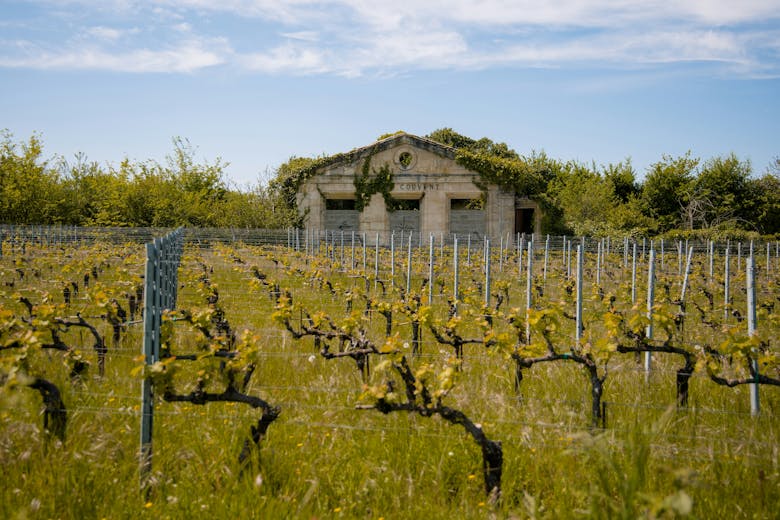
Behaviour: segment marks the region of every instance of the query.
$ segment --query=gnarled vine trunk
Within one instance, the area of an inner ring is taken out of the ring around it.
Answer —
[[[238,459],[240,464],[245,464],[249,458],[253,449],[253,445],[258,448],[261,442],[265,436],[270,425],[277,419],[280,414],[280,408],[274,407],[268,410],[264,410],[262,417],[258,421],[257,426],[251,426],[251,437],[246,439],[244,443]]]
[[[693,374],[694,365],[691,359],[686,359],[686,364],[677,371],[676,376],[677,402],[679,407],[683,407],[684,408],[688,406],[689,394],[689,381]]]
[[[65,440],[67,420],[67,412],[58,387],[46,379],[40,378],[35,378],[33,382],[27,386],[39,392],[43,400],[44,408],[43,425],[45,431],[63,441]]]
[[[604,378],[599,378],[596,366],[588,366],[590,374],[591,387],[592,405],[591,413],[592,421],[592,426],[595,428],[599,426],[602,422],[603,417],[602,413],[603,411],[602,406],[603,388]]]

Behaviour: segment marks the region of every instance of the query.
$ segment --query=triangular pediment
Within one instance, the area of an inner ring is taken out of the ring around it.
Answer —
[[[406,133],[398,133],[371,144],[345,153],[337,154],[329,158],[317,170],[315,175],[328,177],[346,175],[354,175],[362,168],[366,160],[370,160],[372,168],[376,168],[386,165],[390,166],[395,175],[409,173],[467,173],[455,163],[456,149],[429,139]]]

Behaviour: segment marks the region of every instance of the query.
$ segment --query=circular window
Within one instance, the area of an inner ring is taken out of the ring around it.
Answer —
[[[403,169],[408,169],[412,165],[414,160],[414,156],[409,152],[406,151],[399,154],[398,158],[398,162]]]

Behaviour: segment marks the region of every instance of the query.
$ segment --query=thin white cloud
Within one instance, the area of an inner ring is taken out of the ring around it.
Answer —
[[[452,31],[427,31],[421,28],[400,34],[386,34],[371,43],[364,55],[373,58],[366,62],[367,66],[378,61],[392,66],[405,65],[411,65],[418,67],[424,65],[431,68],[449,68],[457,65],[460,60],[468,56],[469,50],[468,44],[459,33]]]
[[[679,3],[679,9],[700,21],[704,23],[720,25],[741,23],[753,21],[763,21],[769,19],[777,20],[780,15],[780,3],[776,0],[742,0],[738,1],[728,0],[689,0]]]
[[[97,27],[92,27],[86,30],[86,34],[101,40],[114,41],[118,40],[122,35],[122,31],[118,29],[107,27],[99,26],[95,26]]]
[[[240,65],[250,70],[276,74],[281,73],[310,74],[335,71],[324,53],[318,50],[290,44],[286,44],[269,50],[263,53],[251,53],[238,56],[237,60]]]
[[[474,24],[531,24],[565,26],[603,26],[626,21],[684,19],[719,25],[776,19],[780,16],[780,3],[776,0],[596,0],[456,0],[395,0],[391,2],[383,0],[115,0],[31,0],[37,3],[66,8],[75,6],[94,11],[124,13],[152,8],[162,8],[179,11],[188,10],[229,13],[241,17],[256,17],[294,23],[304,20],[321,19],[335,11],[347,12],[367,22],[391,24],[400,17],[414,17],[421,19],[452,20]]]
[[[314,31],[299,31],[293,32],[280,33],[285,38],[310,42],[316,42],[320,40],[319,32]]]
[[[585,0],[425,0],[232,0],[32,0],[63,9],[81,9],[86,21],[109,12],[114,19],[126,16],[130,25],[145,19],[143,41],[125,41],[122,28],[96,21],[84,32],[93,36],[92,46],[60,45],[66,50],[3,56],[0,47],[0,64],[14,61],[47,64],[78,62],[55,57],[88,55],[90,67],[98,68],[101,63],[111,70],[144,71],[180,52],[185,65],[171,69],[186,71],[221,64],[232,64],[251,71],[270,73],[316,74],[327,73],[350,75],[401,73],[419,69],[467,69],[506,66],[560,67],[570,64],[619,68],[648,67],[677,62],[705,62],[744,75],[777,73],[780,69],[778,50],[780,27],[766,23],[780,20],[780,0]],[[234,53],[230,47],[238,37],[224,21],[233,19],[245,27],[256,23],[258,38],[245,38],[235,45],[242,50]],[[209,40],[223,42],[213,47]],[[41,44],[40,49],[58,47]]]
[[[627,34],[601,36],[560,43],[555,42],[546,44],[521,44],[510,47],[504,53],[482,58],[495,64],[509,65],[548,66],[560,67],[571,64],[581,65],[613,65],[630,64],[634,67],[655,64],[686,62],[714,62],[745,66],[749,65],[749,60],[743,51],[740,43],[730,36],[711,32],[675,33],[661,33],[637,35]]]
[[[332,73],[351,77],[363,75],[367,71],[376,71],[380,63],[383,70],[403,70],[411,68],[450,68],[467,55],[468,46],[459,34],[454,32],[431,32],[419,27],[419,30],[408,30],[402,34],[376,33],[369,39],[364,40],[356,36],[348,47],[324,51],[314,39],[299,38],[263,53],[251,53],[236,57],[240,65],[252,70],[276,73],[290,72],[299,74]]]
[[[193,28],[191,24],[186,22],[182,22],[182,23],[175,24],[172,26],[173,30],[174,30],[181,33],[191,33]]]
[[[303,0],[206,0],[153,0],[155,4],[172,9],[185,10],[196,10],[204,12],[218,12],[229,13],[244,18],[260,18],[279,21],[286,23],[296,23],[305,18],[317,17],[316,12],[323,6],[327,7],[337,2],[323,2]],[[83,0],[89,3],[100,0]]]
[[[155,0],[157,4],[174,8],[226,12],[243,17],[259,17],[295,23],[315,18],[322,19],[324,14],[338,10],[343,13],[351,13],[356,19],[373,26],[383,25],[397,28],[400,19],[434,20],[442,22],[451,21],[473,24],[499,25],[518,24],[571,27],[601,27],[637,21],[687,20],[720,25],[779,18],[780,4],[777,0],[662,0],[524,0],[396,0],[392,2],[385,0],[233,0]],[[59,0],[66,2],[80,2],[93,5],[99,0]]]
[[[175,46],[163,49],[155,50],[145,48],[119,52],[109,52],[98,47],[87,46],[59,51],[46,50],[35,48],[29,44],[24,45],[26,52],[24,56],[13,58],[0,57],[0,66],[14,68],[81,70],[102,70],[141,73],[190,73],[205,68],[223,64],[225,60],[223,55],[208,48],[202,42],[193,40],[182,42]]]
[[[732,34],[713,30],[705,31],[677,32],[660,32],[647,34],[632,38],[626,37],[624,45],[625,56],[620,57],[627,60],[635,53],[639,53],[641,61],[650,62],[703,61],[718,61],[736,63],[745,61],[744,44]]]
[[[145,7],[137,0],[26,0],[30,3],[39,4],[59,10],[78,9],[82,14],[89,13],[111,13],[117,15],[127,15]]]

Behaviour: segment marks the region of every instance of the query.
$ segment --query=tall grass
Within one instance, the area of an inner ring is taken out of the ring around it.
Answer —
[[[311,340],[294,341],[270,321],[273,304],[265,293],[248,290],[247,275],[218,250],[201,252],[214,271],[212,277],[233,328],[254,330],[262,339],[258,365],[248,391],[282,407],[282,416],[274,422],[248,470],[238,464],[238,454],[258,411],[234,404],[156,403],[151,493],[144,497],[139,486],[140,380],[131,376],[140,348],[141,330],[131,325],[119,348],[110,350],[105,378],[91,373],[81,385],[71,385],[56,353],[41,353],[30,360],[30,370],[44,373],[59,385],[70,414],[65,442],[48,439],[41,427],[39,395],[24,388],[0,394],[0,518],[477,518],[646,518],[690,515],[701,518],[777,518],[780,497],[778,389],[762,387],[762,415],[750,417],[747,390],[719,387],[698,374],[692,379],[690,408],[675,409],[674,378],[681,361],[673,356],[656,355],[653,371],[647,379],[631,355],[613,359],[605,389],[609,428],[597,431],[590,427],[588,381],[582,368],[564,363],[538,365],[527,371],[519,394],[514,392],[512,364],[501,355],[482,348],[467,349],[461,378],[448,402],[479,422],[490,437],[504,442],[503,500],[492,507],[484,495],[479,449],[461,430],[439,419],[355,409],[363,389],[360,375],[351,360],[325,360],[317,356]],[[326,291],[314,290],[306,281],[261,257],[255,248],[243,248],[236,253],[285,285],[304,306],[342,317],[345,302]],[[424,334],[423,361],[439,363],[452,354]],[[203,306],[189,285],[180,291],[180,306]],[[334,272],[330,279],[343,287],[364,282]],[[510,305],[522,302],[520,282],[510,288]],[[547,297],[556,298],[559,290],[550,274]],[[385,326],[380,316],[370,323],[376,334]],[[14,306],[10,290],[5,290],[4,304]],[[189,339],[183,334],[178,347],[186,351]],[[398,330],[407,335],[409,324],[397,323]],[[6,257],[4,279],[13,275]],[[39,261],[57,266],[54,255]],[[442,313],[446,303],[440,297],[436,309]],[[473,278],[480,278],[475,261]],[[622,275],[615,270],[616,287]],[[185,262],[183,273],[194,266]]]

